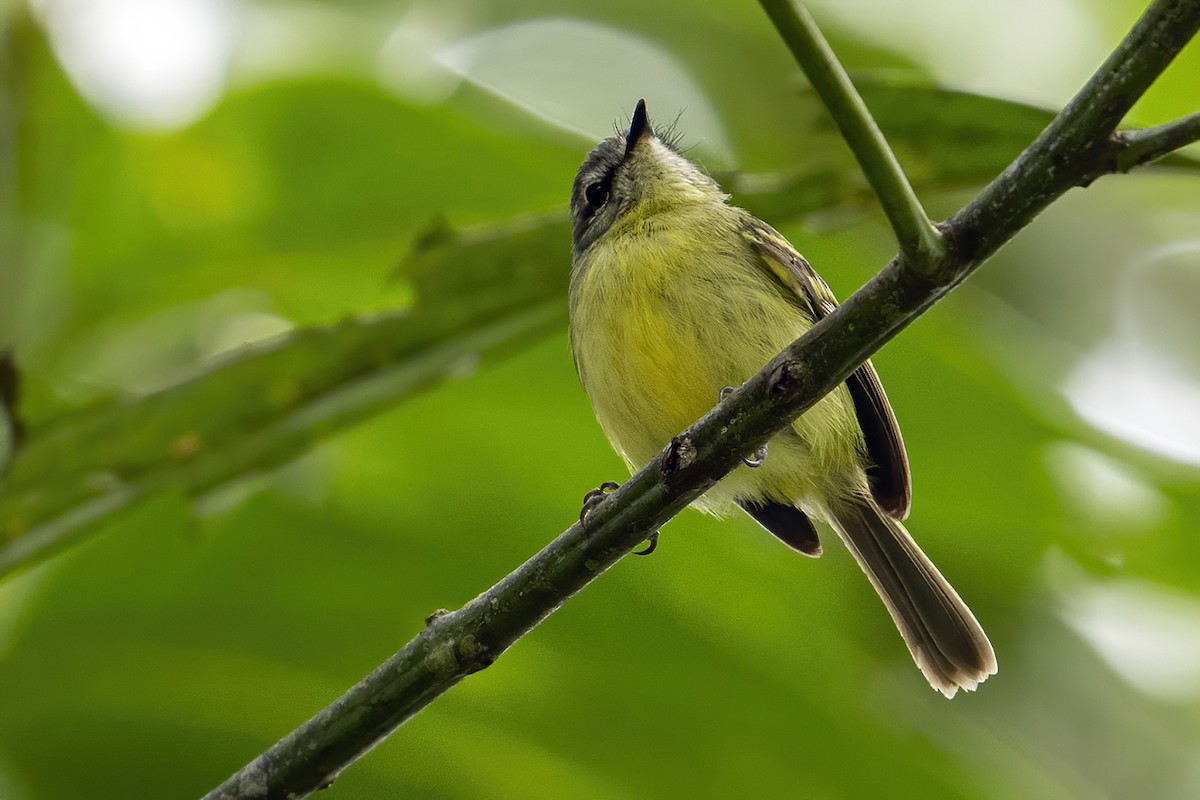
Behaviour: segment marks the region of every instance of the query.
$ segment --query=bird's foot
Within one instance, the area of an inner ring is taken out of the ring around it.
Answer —
[[[620,484],[612,481],[603,482],[598,488],[591,489],[585,494],[579,519],[581,524],[586,524],[588,515],[605,499],[608,494],[618,489]]]
[[[749,457],[743,457],[742,461],[748,468],[759,468],[764,462],[768,453],[768,449],[766,443],[759,448]],[[725,386],[719,392],[719,400],[724,400],[737,389],[732,386]]]

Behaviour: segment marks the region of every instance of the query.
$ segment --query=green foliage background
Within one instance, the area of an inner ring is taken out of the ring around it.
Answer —
[[[59,555],[0,582],[0,799],[197,797],[317,710],[405,642],[433,610],[466,602],[568,526],[586,489],[623,474],[576,383],[563,330],[570,241],[561,216],[572,176],[589,143],[466,81],[433,105],[390,90],[369,57],[410,9],[406,2],[279,3],[240,4],[263,15],[324,9],[326,55],[286,74],[236,80],[202,119],[173,131],[133,129],[78,94],[36,14],[7,5],[0,149],[0,345],[12,346],[21,377],[24,438],[0,479],[0,544],[60,526]],[[973,607],[994,640],[1002,670],[977,693],[947,702],[926,687],[868,584],[838,545],[816,562],[793,556],[745,519],[718,521],[687,512],[669,525],[653,558],[626,560],[484,672],[474,675],[341,776],[329,798],[722,797],[747,793],[808,797],[1193,797],[1200,793],[1200,536],[1195,419],[1160,447],[1085,421],[1070,381],[1136,315],[1140,361],[1160,363],[1180,404],[1200,396],[1195,309],[1200,303],[1200,183],[1182,160],[1170,169],[1103,181],[1055,206],[975,278],[876,358],[905,431],[917,487],[911,529]],[[784,176],[772,184],[728,174],[727,187],[792,238],[843,297],[889,257],[893,244],[857,173],[754,3],[566,4],[522,1],[449,4],[465,35],[551,15],[602,23],[660,46],[696,79],[733,144],[729,167]],[[945,214],[1004,164],[1049,118],[1036,107],[934,90],[939,53],[873,34],[847,16],[829,32],[933,210]],[[1157,124],[1200,107],[1200,54],[1194,44],[1137,109],[1136,123]],[[1101,48],[1065,48],[1059,68],[1080,84],[1141,10],[1131,2],[1083,12]],[[995,75],[995,94],[1062,104],[1054,88]],[[603,65],[582,94],[615,119],[638,98],[604,94]],[[527,57],[548,75],[567,66]]]

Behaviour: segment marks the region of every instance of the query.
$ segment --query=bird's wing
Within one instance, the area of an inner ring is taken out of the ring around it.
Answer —
[[[894,518],[903,519],[908,515],[911,504],[911,480],[907,456],[899,426],[876,371],[868,360],[846,382],[853,400],[858,421],[863,432],[868,456],[872,462],[866,469],[872,495],[881,508]],[[836,308],[838,302],[827,284],[785,238],[771,227],[747,214],[743,234],[760,257],[763,266],[782,284],[791,290],[818,321]]]
[[[793,506],[768,500],[742,500],[737,503],[742,509],[764,528],[785,544],[797,551],[814,558],[822,556],[822,549],[818,533],[811,520],[804,511]]]

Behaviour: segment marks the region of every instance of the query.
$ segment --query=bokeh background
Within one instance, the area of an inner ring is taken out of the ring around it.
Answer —
[[[197,797],[330,701],[405,642],[433,609],[462,605],[568,526],[587,488],[624,475],[577,385],[565,338],[566,194],[585,151],[645,97],[658,120],[674,120],[691,152],[801,247],[843,297],[884,264],[894,246],[869,193],[756,4],[449,0],[11,0],[0,5],[0,342],[15,358],[21,403],[0,418],[0,545],[0,795],[5,800]],[[926,686],[870,587],[838,545],[817,562],[798,558],[744,519],[716,521],[688,511],[668,525],[654,557],[625,560],[481,674],[472,676],[351,768],[324,795],[333,798],[647,798],[680,797],[1193,798],[1200,790],[1200,173],[1184,162],[1072,191],[965,285],[875,358],[906,434],[916,485],[911,529],[976,611],[993,639],[1002,669],[977,693],[948,702]],[[1136,19],[1141,3],[827,0],[812,10],[863,87],[934,213],[950,214],[1061,107]],[[1200,108],[1200,48],[1193,44],[1133,112],[1136,124],[1160,123]],[[58,552],[31,565],[22,546],[36,536]]]

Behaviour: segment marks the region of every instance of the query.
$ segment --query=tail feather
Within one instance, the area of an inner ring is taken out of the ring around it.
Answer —
[[[958,689],[972,690],[997,670],[995,655],[986,635],[970,610],[951,586],[919,548],[901,523],[880,510],[872,500],[863,496],[830,511],[833,525],[883,600],[918,666],[931,685],[947,697],[953,697]]]

